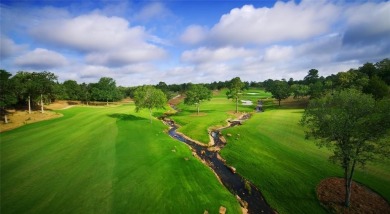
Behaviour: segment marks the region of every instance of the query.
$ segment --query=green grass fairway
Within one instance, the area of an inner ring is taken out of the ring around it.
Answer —
[[[319,150],[311,140],[304,140],[304,134],[303,129],[298,123],[301,117],[303,110],[299,109],[275,109],[256,114],[242,126],[232,128],[224,131],[224,134],[230,133],[233,137],[227,137],[228,144],[221,152],[228,164],[234,166],[241,175],[255,183],[263,193],[267,201],[280,213],[324,213],[325,211],[320,205],[316,198],[315,191],[316,186],[322,179],[333,176],[342,176],[342,168],[329,162],[328,159],[330,152],[325,148]],[[368,186],[383,196],[390,201],[390,161],[385,162],[383,161],[374,165],[367,166],[364,170],[358,169],[354,179]]]
[[[301,118],[303,109],[290,109],[294,106],[287,106],[277,107],[270,98],[270,94],[254,89],[244,92],[242,99],[251,100],[263,99],[265,106],[265,113],[254,113],[252,118],[245,122],[243,126],[237,127],[224,131],[224,134],[231,133],[232,137],[225,136],[229,143],[221,152],[223,157],[227,160],[228,164],[236,167],[238,172],[253,182],[264,194],[268,202],[280,213],[324,213],[325,211],[320,205],[315,194],[316,185],[324,178],[342,175],[342,168],[331,163],[327,160],[331,153],[325,148],[320,149],[316,147],[312,140],[305,140],[303,129],[298,123]],[[225,97],[226,90],[222,90],[219,94],[215,94],[212,100],[201,104],[201,115],[197,117],[195,106],[178,105],[181,111],[171,118],[183,126],[179,130],[187,135],[202,142],[208,142],[207,128],[211,126],[224,125],[227,118],[232,118],[231,112],[235,109],[235,103]],[[378,192],[388,200],[390,200],[390,161],[367,165],[364,170],[358,169],[354,179],[368,186]],[[245,106],[239,105],[239,112],[253,112],[254,106]]]
[[[226,88],[214,96],[210,101],[206,101],[200,104],[200,113],[201,114],[197,115],[196,106],[189,106],[182,103],[177,106],[181,111],[170,117],[182,126],[177,130],[186,134],[186,135],[203,143],[208,143],[210,139],[207,131],[208,127],[223,126],[227,124],[226,120],[229,118],[233,119],[236,117],[232,114],[235,110],[235,104],[232,100],[228,100],[226,96]],[[261,90],[252,89],[243,92],[242,100],[252,100],[255,104],[251,106],[244,106],[240,103],[238,108],[239,112],[252,112],[257,104],[256,101],[259,99],[263,99],[268,98],[272,95]],[[255,94],[246,94],[248,93],[257,93]]]
[[[133,104],[119,107],[77,107],[61,111],[65,117],[28,125],[11,131],[0,134],[1,144],[1,213],[138,213],[202,213],[207,210],[211,213],[217,213],[221,205],[227,207],[228,213],[240,213],[240,207],[234,196],[221,185],[209,168],[193,157],[188,147],[182,143],[172,139],[163,131],[168,128],[157,120],[150,125],[147,112],[135,113]]]

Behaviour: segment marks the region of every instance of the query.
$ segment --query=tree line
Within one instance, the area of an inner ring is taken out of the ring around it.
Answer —
[[[152,87],[162,91],[168,100],[178,94],[188,94],[185,103],[197,106],[199,113],[199,106],[202,100],[207,100],[211,98],[211,94],[210,90],[220,90],[224,88],[229,88],[227,96],[236,102],[236,112],[239,99],[243,91],[251,87],[262,88],[272,93],[273,98],[277,99],[280,106],[280,101],[292,95],[296,99],[309,96],[312,99],[321,97],[328,93],[333,93],[339,90],[353,88],[367,94],[371,94],[376,99],[380,99],[389,95],[390,75],[390,59],[384,59],[376,63],[366,63],[357,69],[352,69],[325,77],[319,75],[318,69],[310,69],[303,80],[288,79],[276,80],[269,79],[262,82],[250,81],[252,82],[243,81],[238,77],[234,78],[230,80],[199,84],[186,83],[169,85],[162,81]],[[74,80],[67,80],[62,83],[59,83],[56,75],[50,72],[31,72],[21,71],[13,75],[5,70],[0,70],[1,85],[0,90],[0,105],[2,117],[6,114],[6,109],[16,107],[27,107],[29,112],[34,108],[40,107],[42,112],[44,111],[43,106],[56,100],[65,100],[80,101],[87,105],[91,102],[103,102],[107,103],[121,100],[126,97],[134,98],[135,92],[140,86],[129,87],[117,86],[115,80],[109,77],[102,77],[97,83],[79,83]]]
[[[58,83],[56,75],[50,72],[30,72],[22,71],[18,72],[13,76],[8,72],[4,70],[0,70],[0,77],[1,85],[0,89],[1,93],[0,98],[0,103],[2,111],[2,115],[6,113],[6,108],[27,106],[30,114],[33,108],[40,107],[42,113],[44,110],[43,106],[56,100],[71,100],[80,101],[87,104],[92,101],[102,101],[107,102],[117,101],[123,99],[125,95],[125,89],[116,86],[116,81],[108,77],[103,77],[96,83],[85,83],[79,84],[74,80],[67,80],[62,83]]]
[[[269,79],[263,82],[262,85],[266,91],[271,92],[274,98],[278,100],[280,105],[281,99],[285,99],[291,95],[297,99],[308,96],[312,99],[323,97],[325,94],[346,89],[355,89],[366,94],[370,94],[377,100],[389,96],[390,74],[390,59],[385,59],[374,64],[372,63],[366,63],[357,69],[352,69],[325,77],[319,75],[319,71],[316,69],[310,69],[304,79],[296,81],[291,78],[288,81],[284,79],[280,80],[275,80]]]

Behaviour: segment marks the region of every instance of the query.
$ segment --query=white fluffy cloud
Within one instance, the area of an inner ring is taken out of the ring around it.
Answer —
[[[152,3],[147,5],[141,9],[139,13],[136,14],[134,18],[137,20],[144,21],[148,21],[154,18],[163,18],[171,13],[168,8],[165,7],[165,5],[159,2],[154,2]]]
[[[146,34],[142,27],[129,27],[129,23],[124,19],[117,17],[108,17],[97,14],[88,14],[69,19],[53,20],[48,20],[44,21],[38,26],[36,26],[30,30],[30,33],[38,40],[45,42],[50,42],[57,45],[82,51],[99,51],[108,50],[126,45],[136,44],[142,42]]]
[[[257,80],[289,78],[299,79],[304,77],[309,69],[314,68],[318,69],[321,75],[325,76],[359,66],[367,61],[374,62],[390,56],[390,21],[390,2],[375,3],[371,2],[361,4],[357,3],[335,4],[331,1],[303,1],[297,4],[292,0],[289,2],[277,2],[272,8],[256,8],[250,5],[234,9],[221,17],[220,21],[209,30],[203,30],[200,26],[188,27],[182,35],[182,40],[189,44],[202,44],[201,48],[184,51],[180,59],[194,70],[193,76],[186,75],[187,78],[208,80],[228,79],[233,76],[240,76],[246,81]],[[202,78],[206,73],[209,78]]]
[[[91,53],[86,56],[86,62],[90,64],[106,65],[114,67],[121,67],[121,66],[135,63],[161,59],[167,55],[163,50],[152,45],[144,45],[143,47],[130,49],[121,49],[103,52],[97,52]]]
[[[10,39],[5,36],[1,35],[0,38],[0,56],[2,59],[7,58],[14,55],[19,53],[25,49],[26,47],[22,45],[16,45],[14,41]]]
[[[16,58],[14,62],[15,64],[24,68],[41,69],[49,69],[66,65],[67,61],[65,57],[58,53],[54,51],[46,50],[48,49],[37,48],[37,49],[22,55]]]
[[[117,85],[127,86],[131,86],[143,84],[147,82],[151,83],[156,81],[161,77],[154,71],[158,70],[156,67],[149,63],[140,63],[128,65],[120,67],[110,67],[102,65],[90,64],[76,64],[78,63],[63,67],[56,73],[59,77],[59,81],[64,81],[70,79],[76,80],[79,82],[97,82],[102,77],[110,77],[116,80]]]
[[[195,50],[184,51],[181,57],[181,60],[185,62],[199,63],[212,62],[217,62],[226,61],[243,58],[243,57],[247,57],[252,55],[256,53],[252,50],[250,50],[240,47],[242,48],[236,48],[230,46],[219,48],[213,49],[202,47]]]
[[[135,63],[142,61],[148,61],[162,59],[166,55],[165,50],[155,45],[148,42],[147,39],[149,38],[155,42],[159,38],[148,34],[143,27],[138,26],[130,27],[128,21],[122,18],[116,17],[109,17],[97,14],[88,14],[69,19],[65,19],[50,21],[45,21],[40,25],[33,28],[30,32],[35,38],[43,42],[49,42],[55,45],[74,50],[86,53],[86,61],[89,63],[94,63],[102,65],[115,66],[124,66],[128,64]]]
[[[275,79],[287,78],[301,79],[306,75],[309,69],[314,68],[318,69],[321,75],[325,76],[352,68],[358,66],[360,62],[352,59],[351,53],[358,54],[350,49],[343,49],[342,40],[342,36],[338,34],[329,34],[312,40],[296,44],[274,45],[258,48],[248,49],[229,46],[222,48],[209,48],[205,47],[183,52],[181,59],[189,65],[186,69],[178,69],[169,71],[176,75],[180,75],[179,71],[183,72],[182,76],[189,80],[194,80],[198,82],[207,82],[230,79],[236,76],[240,76],[244,81],[262,81],[270,78]],[[190,70],[194,71],[190,74],[184,74],[185,70]]]
[[[264,56],[264,60],[267,61],[286,61],[290,60],[293,56],[293,47],[291,46],[280,46],[276,45],[266,49]]]
[[[288,2],[278,2],[271,8],[256,8],[251,5],[246,5],[241,8],[235,8],[228,14],[223,15],[220,20],[211,30],[211,37],[223,43],[240,44],[263,44],[281,41],[297,40],[301,40],[316,36],[327,31],[335,19],[338,15],[338,11],[337,7],[329,3],[325,3],[321,1],[304,1],[298,4],[293,1]]]
[[[193,44],[197,44],[203,41],[207,38],[208,30],[206,27],[204,27],[197,25],[191,25],[187,27],[182,35],[181,34],[180,40],[185,43],[193,45]]]

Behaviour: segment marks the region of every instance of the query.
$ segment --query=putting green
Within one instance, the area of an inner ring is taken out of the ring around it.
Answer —
[[[194,158],[187,146],[169,137],[164,131],[167,127],[157,120],[150,125],[147,112],[135,113],[133,104],[119,107],[77,107],[60,111],[65,117],[33,124],[0,134],[1,144],[1,213],[203,213],[205,209],[212,213],[217,213],[220,206],[226,207],[229,213],[240,213],[240,207],[234,196],[219,183],[211,170]]]

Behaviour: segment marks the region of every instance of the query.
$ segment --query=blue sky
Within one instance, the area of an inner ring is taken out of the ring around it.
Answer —
[[[71,78],[80,82],[96,82],[103,76],[115,78],[118,85],[131,86],[146,84],[156,84],[161,81],[171,84],[189,82],[197,83],[228,80],[237,76],[246,81],[258,81],[287,78],[302,79],[311,68],[316,68],[323,76],[361,66],[364,62],[376,62],[390,57],[390,1],[305,0],[301,1],[255,1],[221,0],[208,1],[204,0],[138,1],[100,0],[86,1],[44,0],[40,1],[28,0],[5,1],[0,0],[1,56],[0,67],[12,73],[22,70],[27,71],[49,71],[55,73],[61,82]]]

